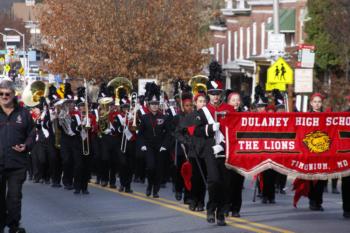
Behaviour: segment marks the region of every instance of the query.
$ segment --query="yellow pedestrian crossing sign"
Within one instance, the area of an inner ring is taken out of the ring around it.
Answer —
[[[294,78],[293,70],[289,65],[283,58],[279,58],[273,65],[269,67],[267,77],[267,83],[276,83],[293,84],[293,76]]]
[[[286,91],[286,84],[282,83],[266,83],[266,91],[271,91],[275,89],[278,89],[280,91]]]
[[[11,69],[10,64],[9,66],[8,64],[4,66],[5,71],[8,73]]]

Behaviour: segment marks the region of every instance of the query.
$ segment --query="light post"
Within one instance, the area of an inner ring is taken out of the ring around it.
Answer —
[[[27,63],[27,55],[25,47],[25,34],[20,32],[17,30],[13,28],[4,28],[5,31],[13,31],[20,35],[23,39],[23,44],[24,60],[24,72],[25,76],[27,74],[27,70],[29,66]]]
[[[4,41],[5,43],[5,48],[7,51],[7,41],[6,34],[4,34],[0,32],[0,36],[1,35],[4,37],[2,38],[6,40]]]

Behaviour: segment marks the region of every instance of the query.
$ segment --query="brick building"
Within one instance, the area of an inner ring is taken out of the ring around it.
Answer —
[[[220,9],[225,23],[213,24],[210,27],[212,34],[212,43],[214,50],[214,56],[223,66],[226,76],[226,87],[242,91],[245,95],[250,95],[256,83],[265,84],[267,69],[270,65],[272,61],[267,50],[269,36],[273,31],[273,24],[272,20],[273,14],[273,0],[225,0],[226,4],[224,9]],[[285,34],[286,42],[286,51],[293,51],[289,57],[295,56],[295,47],[304,41],[304,23],[307,17],[306,0],[279,0],[280,12],[279,10],[280,26],[280,32]]]

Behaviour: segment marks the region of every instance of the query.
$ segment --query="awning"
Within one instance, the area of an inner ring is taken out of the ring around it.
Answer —
[[[280,27],[280,32],[282,33],[286,33],[295,32],[296,11],[295,9],[294,9],[280,9],[279,13]],[[273,30],[274,25],[272,20],[272,22],[268,24],[267,23],[266,30],[269,30],[267,31]]]

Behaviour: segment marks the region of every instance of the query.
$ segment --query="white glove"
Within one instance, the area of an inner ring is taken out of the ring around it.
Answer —
[[[147,151],[147,147],[146,146],[142,146],[141,149],[141,151]]]
[[[166,151],[167,149],[165,147],[161,147],[159,152]]]
[[[220,123],[213,123],[213,124],[212,128],[214,132],[215,132],[219,131],[220,127]]]
[[[214,154],[217,154],[225,150],[224,149],[221,145],[214,145],[216,146],[212,146],[212,147]]]

